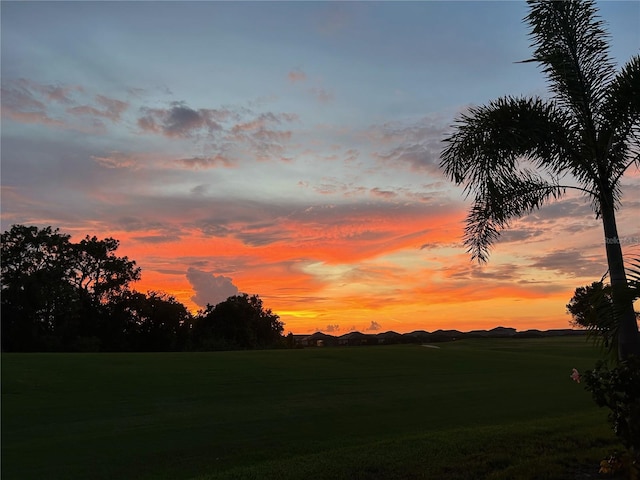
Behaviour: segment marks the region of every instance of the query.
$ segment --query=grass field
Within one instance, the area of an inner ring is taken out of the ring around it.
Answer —
[[[619,447],[606,422],[606,412],[595,407],[588,392],[568,378],[572,368],[591,369],[599,353],[582,338],[541,339],[479,339],[440,344],[438,349],[415,345],[208,353],[107,354],[2,354],[2,479],[272,479],[563,478],[595,478],[598,460]]]

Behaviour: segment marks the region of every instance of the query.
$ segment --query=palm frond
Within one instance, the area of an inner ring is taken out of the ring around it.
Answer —
[[[475,202],[466,220],[466,225],[463,240],[473,260],[483,263],[487,261],[491,246],[498,240],[501,230],[507,227],[511,220],[521,217],[538,209],[550,199],[557,199],[565,193],[565,188],[555,183],[550,182],[530,171],[526,170],[521,172],[513,172],[509,175],[500,177],[486,182],[483,189],[476,194]]]
[[[441,154],[441,167],[449,178],[458,184],[464,185],[466,195],[475,196],[475,202],[467,218],[464,240],[474,260],[485,262],[488,258],[488,251],[498,238],[501,230],[508,226],[510,220],[523,216],[538,208],[551,198],[557,198],[564,193],[564,189],[557,181],[563,175],[574,172],[579,164],[579,141],[574,139],[566,117],[554,105],[537,98],[520,98],[504,97],[485,106],[473,108],[457,122],[455,133],[445,139],[446,145]],[[537,172],[521,167],[528,162],[535,168]],[[597,172],[587,172],[582,175],[588,179]]]
[[[579,156],[579,140],[574,138],[568,123],[569,119],[552,104],[537,98],[522,98],[504,97],[496,100],[485,106],[474,107],[460,117],[454,126],[456,131],[443,141],[446,145],[442,152],[440,165],[446,176],[457,184],[464,184],[467,194],[494,178],[509,175],[524,157],[551,175],[557,177],[575,171],[574,163]]]
[[[636,55],[632,57],[615,77],[608,87],[606,96],[603,103],[602,114],[603,119],[598,142],[601,150],[606,153],[609,167],[609,176],[613,183],[617,183],[628,167],[635,164],[640,169],[640,56]]]
[[[532,45],[535,49],[531,60],[540,64],[544,73],[548,76],[551,90],[556,94],[556,100],[570,109],[580,125],[592,134],[591,138],[595,140],[596,123],[599,117],[599,106],[606,93],[606,88],[614,73],[614,68],[609,56],[608,34],[604,28],[604,23],[598,18],[593,0],[569,0],[563,1],[529,0],[530,12],[525,19],[531,26]]]

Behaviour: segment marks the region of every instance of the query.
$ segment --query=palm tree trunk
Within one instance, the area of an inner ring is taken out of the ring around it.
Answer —
[[[618,357],[621,361],[633,354],[640,355],[640,340],[637,323],[632,300],[628,294],[621,244],[617,230],[613,198],[611,197],[601,202],[602,215],[605,237],[605,245],[615,311],[619,319],[618,342]]]

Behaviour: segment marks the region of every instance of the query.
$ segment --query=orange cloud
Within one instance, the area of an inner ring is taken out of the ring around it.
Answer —
[[[103,109],[88,105],[77,106],[68,108],[67,112],[74,115],[79,115],[99,117],[103,117],[115,122],[119,121],[123,113],[130,106],[125,102],[116,99],[112,99],[101,95],[96,95],[95,100]]]
[[[295,83],[302,82],[306,81],[307,77],[306,73],[301,70],[293,70],[289,72],[287,76],[290,82]]]

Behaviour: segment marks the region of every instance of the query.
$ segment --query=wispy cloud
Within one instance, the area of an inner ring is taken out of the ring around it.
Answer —
[[[602,255],[593,255],[587,254],[575,249],[557,249],[541,255],[530,257],[532,261],[531,266],[545,270],[549,270],[572,277],[587,277],[596,280],[600,278],[606,271],[606,262]]]
[[[334,94],[321,87],[313,87],[308,90],[314,98],[315,97],[320,103],[327,103],[331,102],[334,98]]]
[[[406,122],[389,122],[384,124],[372,126],[366,134],[378,148],[372,156],[388,166],[405,168],[415,171],[423,171],[437,175],[442,175],[439,166],[440,156],[443,146],[442,140],[446,129],[441,120],[435,120],[428,117],[412,123]]]
[[[96,96],[94,100],[102,109],[89,105],[82,105],[78,103],[83,101],[86,93],[85,89],[78,85],[49,85],[23,78],[3,81],[2,88],[2,114],[20,123],[29,123],[78,130],[87,130],[86,125],[74,124],[69,118],[65,118],[64,113],[58,106],[66,105],[66,112],[72,115],[86,115],[98,117],[105,117],[115,121],[119,120],[121,114],[127,107],[126,103],[100,95]]]
[[[199,168],[206,169],[220,167],[232,167],[237,165],[237,160],[221,154],[217,154],[210,156],[201,156],[181,159],[177,160],[177,163],[186,167],[198,169]]]
[[[111,152],[110,154],[102,156],[96,155],[92,155],[91,158],[99,164],[104,167],[109,168],[134,168],[137,164],[136,160],[132,156],[119,152]]]
[[[101,108],[89,105],[83,105],[71,107],[67,109],[67,112],[73,115],[83,115],[97,117],[103,117],[115,122],[120,121],[122,115],[130,105],[126,102],[100,95],[95,95],[95,101]]]
[[[378,197],[386,198],[389,199],[396,198],[399,194],[395,192],[390,190],[384,190],[380,188],[377,187],[370,190],[371,195]]]
[[[297,70],[293,70],[288,73],[287,77],[291,83],[297,83],[306,81],[307,77],[306,73],[299,69],[295,69]]]

